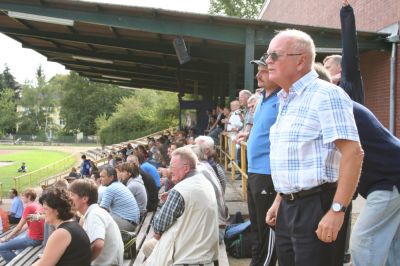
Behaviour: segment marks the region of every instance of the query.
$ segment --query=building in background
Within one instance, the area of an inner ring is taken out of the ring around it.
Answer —
[[[398,66],[400,61],[400,54],[398,42],[400,17],[400,1],[396,0],[384,0],[380,1],[370,0],[349,0],[355,12],[357,31],[385,32],[393,35],[392,41],[396,40],[394,63],[396,67],[394,75],[395,94],[394,101],[394,133],[398,138],[400,135],[400,67]],[[342,1],[322,0],[266,0],[259,17],[261,20],[306,26],[321,27],[321,31],[324,28],[340,28],[340,18],[339,14]],[[390,124],[390,71],[392,50],[385,51],[372,51],[360,53],[360,65],[365,87],[365,104],[379,119],[385,127],[389,128]],[[318,53],[317,60],[320,61],[327,55],[336,52],[327,50]]]

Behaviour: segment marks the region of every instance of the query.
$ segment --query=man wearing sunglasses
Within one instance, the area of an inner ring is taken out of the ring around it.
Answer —
[[[266,222],[276,228],[276,247],[280,266],[293,265],[299,266],[343,265],[344,244],[346,235],[348,211],[346,209],[352,199],[360,174],[363,155],[353,114],[352,102],[342,89],[328,82],[318,79],[318,75],[312,68],[315,57],[315,45],[309,34],[296,30],[286,30],[278,33],[270,42],[266,58],[270,79],[278,84],[282,89],[278,94],[280,105],[279,113],[276,122],[270,129],[271,153],[271,169],[274,186],[278,194],[272,206],[267,212]]]
[[[258,71],[256,76],[258,87],[262,88],[261,92],[262,98],[256,108],[253,119],[253,126],[250,132],[247,144],[248,176],[248,184],[247,189],[249,214],[251,222],[252,240],[252,259],[251,266],[266,265],[275,265],[276,261],[276,256],[274,250],[274,233],[265,222],[265,215],[274,200],[276,193],[273,186],[271,175],[269,155],[270,151],[269,134],[269,129],[276,119],[278,111],[278,102],[277,93],[279,89],[277,85],[269,80],[268,69],[263,56],[260,60],[254,60],[250,62],[257,65]]]

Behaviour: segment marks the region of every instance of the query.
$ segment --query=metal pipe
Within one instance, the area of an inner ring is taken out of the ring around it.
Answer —
[[[389,109],[390,107],[389,120],[389,129],[391,133],[395,135],[395,99],[396,83],[395,85],[396,77],[396,63],[397,43],[393,41],[392,46],[392,50],[390,62],[390,104]]]

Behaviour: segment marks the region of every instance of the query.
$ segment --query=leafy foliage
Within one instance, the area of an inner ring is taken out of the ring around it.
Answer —
[[[17,82],[16,82],[14,77],[11,73],[10,69],[6,64],[3,71],[3,73],[0,73],[0,91],[1,91],[7,88],[15,90],[17,89]]]
[[[252,19],[257,18],[261,10],[264,0],[210,0],[210,6],[209,13],[216,15],[225,15],[237,17],[244,18]]]
[[[113,85],[91,82],[89,79],[81,77],[76,72],[71,72],[62,87],[63,93],[61,103],[61,115],[65,120],[66,124],[65,131],[82,132],[86,135],[94,135],[96,131],[95,119],[101,114],[105,114],[108,118],[115,110],[116,104],[120,102],[122,98],[131,95],[131,92],[125,90]]]
[[[168,127],[177,126],[178,122],[178,100],[175,93],[155,91],[153,90],[135,90],[134,95],[128,98],[124,98],[121,103],[117,105],[117,110],[108,119],[106,115],[100,115],[96,120],[96,124],[98,129],[97,134],[100,138],[100,141],[102,145],[120,142],[140,137],[163,129]]]
[[[16,126],[17,117],[15,100],[14,97],[14,91],[11,89],[3,89],[0,93],[0,136],[13,130]]]

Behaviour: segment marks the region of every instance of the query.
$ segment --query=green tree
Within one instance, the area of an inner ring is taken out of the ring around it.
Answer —
[[[22,97],[19,104],[23,107],[23,111],[21,115],[21,121],[18,132],[22,134],[44,134],[49,137],[55,128],[52,116],[55,111],[55,109],[58,105],[57,98],[57,91],[47,82],[41,66],[39,66],[36,73],[36,85],[27,83],[23,86]]]
[[[178,100],[175,93],[150,90],[135,90],[134,95],[128,98],[124,98],[120,104],[118,104],[116,112],[111,115],[108,119],[105,115],[100,115],[96,120],[96,124],[98,129],[97,134],[100,138],[101,145],[110,144],[137,138],[169,127],[173,127],[178,125]]]
[[[14,130],[16,126],[17,117],[15,101],[14,96],[14,91],[11,89],[3,89],[0,93],[0,136],[6,133],[8,133]]]
[[[12,89],[15,91],[17,88],[17,82],[16,82],[14,77],[11,73],[10,69],[7,64],[5,64],[3,72],[0,75],[0,91],[7,88]]]
[[[253,19],[257,18],[260,12],[264,2],[264,0],[210,0],[210,6],[209,13],[215,15],[225,15],[243,18]]]
[[[91,82],[89,79],[81,77],[75,72],[71,72],[63,86],[63,93],[61,101],[61,110],[60,115],[64,118],[66,123],[65,130],[75,132],[73,133],[82,132],[86,135],[94,135],[96,132],[96,128],[95,119],[101,114],[105,114],[108,118],[115,110],[116,104],[120,102],[122,98],[131,95],[130,91],[122,89],[114,85]]]

